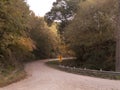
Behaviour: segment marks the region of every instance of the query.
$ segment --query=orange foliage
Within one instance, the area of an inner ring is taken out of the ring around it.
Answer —
[[[31,40],[31,38],[20,37],[18,41],[18,45],[19,44],[23,46],[30,51],[34,51],[32,50],[36,48],[35,44],[33,40]]]

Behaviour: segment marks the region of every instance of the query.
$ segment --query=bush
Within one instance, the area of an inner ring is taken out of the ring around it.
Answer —
[[[99,69],[101,68],[107,70],[114,70],[115,62],[114,57],[115,59],[115,40],[114,36],[115,28],[115,20],[114,22],[116,11],[116,0],[104,0],[100,1],[96,0],[85,0],[87,1],[80,2],[80,8],[75,18],[65,29],[65,33],[66,41],[70,46],[71,49],[75,52],[78,59],[76,63],[78,63],[78,65],[82,67],[86,67],[94,69]]]

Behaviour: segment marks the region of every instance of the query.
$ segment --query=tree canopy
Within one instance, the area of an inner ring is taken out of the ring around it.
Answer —
[[[75,18],[65,29],[65,36],[66,41],[70,46],[75,52],[77,57],[78,57],[78,63],[77,61],[78,66],[90,68],[94,69],[98,69],[102,68],[106,70],[115,70],[115,38],[114,33],[116,29],[115,23],[116,11],[116,0],[105,0],[101,1],[95,0],[87,0],[85,1],[80,3],[80,8]]]
[[[72,20],[74,19],[72,18],[74,18],[76,14],[75,14],[77,11],[79,5],[78,4],[79,0],[74,0],[76,1],[70,0],[55,0],[57,1],[53,3],[53,6],[51,10],[47,13],[46,13],[44,17],[46,22],[47,22],[48,25],[50,25],[54,22],[59,22],[60,23],[60,27],[63,28],[64,28],[67,23]]]
[[[1,0],[0,3],[0,73],[2,69],[5,68],[9,69],[9,67],[16,68],[22,65],[21,63],[27,61],[37,58],[47,58],[51,57],[56,56],[56,50],[59,45],[58,44],[59,39],[57,35],[57,31],[54,29],[55,31],[52,30],[51,27],[48,27],[43,18],[35,16],[35,15],[30,9],[29,11],[29,7],[25,1],[26,0],[17,0],[17,3],[16,0]]]

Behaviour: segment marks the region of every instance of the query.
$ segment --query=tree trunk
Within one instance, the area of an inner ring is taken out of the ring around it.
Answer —
[[[117,23],[117,27],[116,40],[116,71],[119,72],[120,72],[120,0],[118,0],[118,12]]]

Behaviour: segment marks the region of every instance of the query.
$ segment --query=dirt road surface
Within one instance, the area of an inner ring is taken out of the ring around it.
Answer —
[[[45,61],[39,61],[33,62],[26,64],[25,69],[28,74],[27,78],[16,83],[14,83],[10,85],[3,88],[0,88],[0,90],[120,90],[120,81],[111,80],[96,78],[85,76],[73,74],[57,70],[49,67],[45,65],[45,64],[46,59]]]

